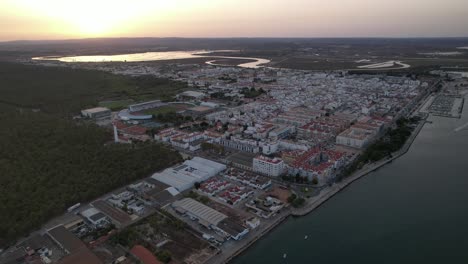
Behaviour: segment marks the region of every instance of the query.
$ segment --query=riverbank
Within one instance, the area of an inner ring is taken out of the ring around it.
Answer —
[[[282,213],[269,223],[265,224],[261,229],[251,231],[251,236],[246,237],[243,241],[238,241],[234,244],[230,245],[219,254],[210,259],[207,263],[209,264],[222,263],[228,263],[239,255],[261,238],[273,230],[290,217],[299,217],[307,215],[323,204],[329,199],[343,190],[354,182],[366,175],[389,163],[405,154],[410,148],[415,139],[426,123],[427,115],[426,118],[422,119],[418,125],[413,131],[411,135],[407,140],[404,145],[399,151],[392,153],[391,158],[385,159],[365,166],[360,170],[356,172],[342,181],[322,190],[319,195],[307,200],[305,205],[300,208],[293,208],[290,210],[282,212]]]
[[[228,263],[236,257],[247,249],[258,240],[263,237],[285,221],[291,216],[291,211],[288,209],[282,212],[272,220],[265,220],[271,223],[265,224],[257,229],[251,230],[249,236],[240,241],[236,241],[222,249],[221,253],[217,255],[212,257],[206,264],[211,264]]]
[[[312,200],[308,200],[304,206],[300,208],[293,209],[291,216],[302,216],[306,215],[310,213],[317,208],[326,201],[347,187],[352,183],[358,180],[362,177],[374,171],[400,157],[406,153],[410,148],[415,139],[425,124],[428,116],[426,118],[422,119],[418,125],[413,131],[411,135],[407,140],[404,145],[399,151],[392,153],[391,157],[371,164],[365,165],[361,170],[356,172],[352,175],[344,179],[343,181],[336,183],[327,189],[323,189],[319,195]]]
[[[464,110],[462,120],[430,116],[407,152],[391,163],[378,169],[354,182],[350,187],[329,200],[312,213],[302,217],[291,217],[232,261],[233,264],[303,263],[305,259],[311,262],[332,264],[347,262],[369,264],[384,262],[389,263],[459,263],[468,257],[466,249],[468,242],[464,234],[467,230],[468,212],[463,209],[468,197],[465,189],[468,179],[463,172],[468,170],[466,159],[468,144],[466,132],[454,133],[454,129],[468,122],[468,111]],[[287,259],[283,259],[283,253],[287,253]]]

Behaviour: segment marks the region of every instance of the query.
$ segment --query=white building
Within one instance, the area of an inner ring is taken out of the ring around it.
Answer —
[[[207,95],[201,92],[191,91],[186,91],[182,93],[177,95],[177,97],[180,101],[181,100],[198,101],[204,99],[206,96]]]
[[[374,140],[377,134],[377,130],[372,130],[355,127],[351,127],[338,135],[336,139],[336,143],[340,145],[343,145],[355,148],[361,149],[365,147]]]
[[[95,107],[97,108],[86,109],[81,111],[81,115],[84,117],[94,119],[106,119],[111,117],[111,110],[107,108],[103,107]]]
[[[263,154],[268,155],[269,155],[273,154],[277,152],[279,148],[279,142],[275,141],[273,142],[261,142],[260,145],[261,145]]]
[[[279,176],[284,172],[285,168],[285,166],[284,161],[278,158],[273,158],[273,159],[263,156],[259,156],[253,159],[253,170],[260,173],[275,177]]]
[[[250,141],[246,140],[240,141],[242,140],[236,140],[220,139],[219,144],[226,147],[239,150],[242,151],[254,153],[258,153],[260,150],[259,146],[257,141]]]
[[[191,198],[185,198],[172,203],[171,205],[174,210],[180,214],[188,216],[191,220],[197,220],[199,224],[209,229],[214,230],[217,234],[221,235],[227,239],[227,240],[231,239],[238,240],[242,239],[249,231],[249,229],[236,222],[233,221],[226,215]]]
[[[111,222],[110,221],[101,211],[100,211],[93,207],[83,211],[80,213],[81,215],[95,226],[105,225]]]
[[[134,104],[129,106],[128,108],[130,112],[136,112],[145,110],[150,109],[157,108],[166,105],[166,103],[164,103],[159,100],[153,100],[155,101],[151,101]]]
[[[171,186],[175,188],[180,192],[188,189],[193,187],[196,182],[201,182],[210,178],[216,175],[222,171],[226,169],[226,165],[198,157],[195,157],[191,160],[187,160],[181,165],[175,167],[169,168],[160,173],[155,173],[152,178]]]

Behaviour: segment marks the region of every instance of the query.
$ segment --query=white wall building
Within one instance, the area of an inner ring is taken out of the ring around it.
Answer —
[[[253,170],[260,173],[275,177],[279,176],[284,172],[285,168],[285,166],[284,161],[278,158],[273,158],[273,159],[263,156],[259,156],[253,159]]]
[[[337,136],[336,141],[337,144],[351,147],[360,149],[366,147],[375,137],[377,132],[373,131],[364,129],[356,128],[351,127],[343,132]]]
[[[103,107],[95,107],[97,108],[86,109],[81,111],[81,115],[84,117],[98,120],[101,119],[110,119],[111,115],[111,110],[107,108]]]
[[[175,167],[169,168],[160,173],[155,173],[152,178],[171,186],[175,188],[180,192],[188,189],[193,187],[196,182],[201,182],[216,175],[222,171],[226,169],[226,165],[198,157],[195,157],[191,160],[187,160],[181,165]]]

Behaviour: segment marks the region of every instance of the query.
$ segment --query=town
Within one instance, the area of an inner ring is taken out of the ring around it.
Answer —
[[[64,215],[53,220],[14,247],[5,252],[1,260],[8,263],[139,263],[225,263],[290,215],[301,215],[313,209],[317,198],[346,176],[350,166],[357,163],[366,149],[386,135],[387,131],[398,128],[402,120],[411,120],[413,129],[423,117],[413,113],[439,84],[439,78],[392,76],[382,74],[354,75],[345,72],[320,72],[262,67],[253,68],[192,64],[176,64],[155,65],[148,63],[81,63],[70,67],[98,70],[120,75],[139,76],[150,75],[185,83],[189,88],[170,100],[156,99],[139,102],[130,100],[104,101],[92,108],[76,113],[75,120],[94,123],[112,131],[114,144],[131,144],[135,142],[156,141],[176,149],[185,158],[183,162],[107,194],[87,204],[77,204],[69,208]],[[56,62],[33,62],[46,65],[69,66]]]

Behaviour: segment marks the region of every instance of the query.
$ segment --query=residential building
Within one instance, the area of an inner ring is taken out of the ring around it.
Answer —
[[[276,177],[279,176],[284,173],[285,168],[284,161],[278,158],[270,158],[263,156],[259,156],[253,159],[253,170],[256,172],[270,176]]]

